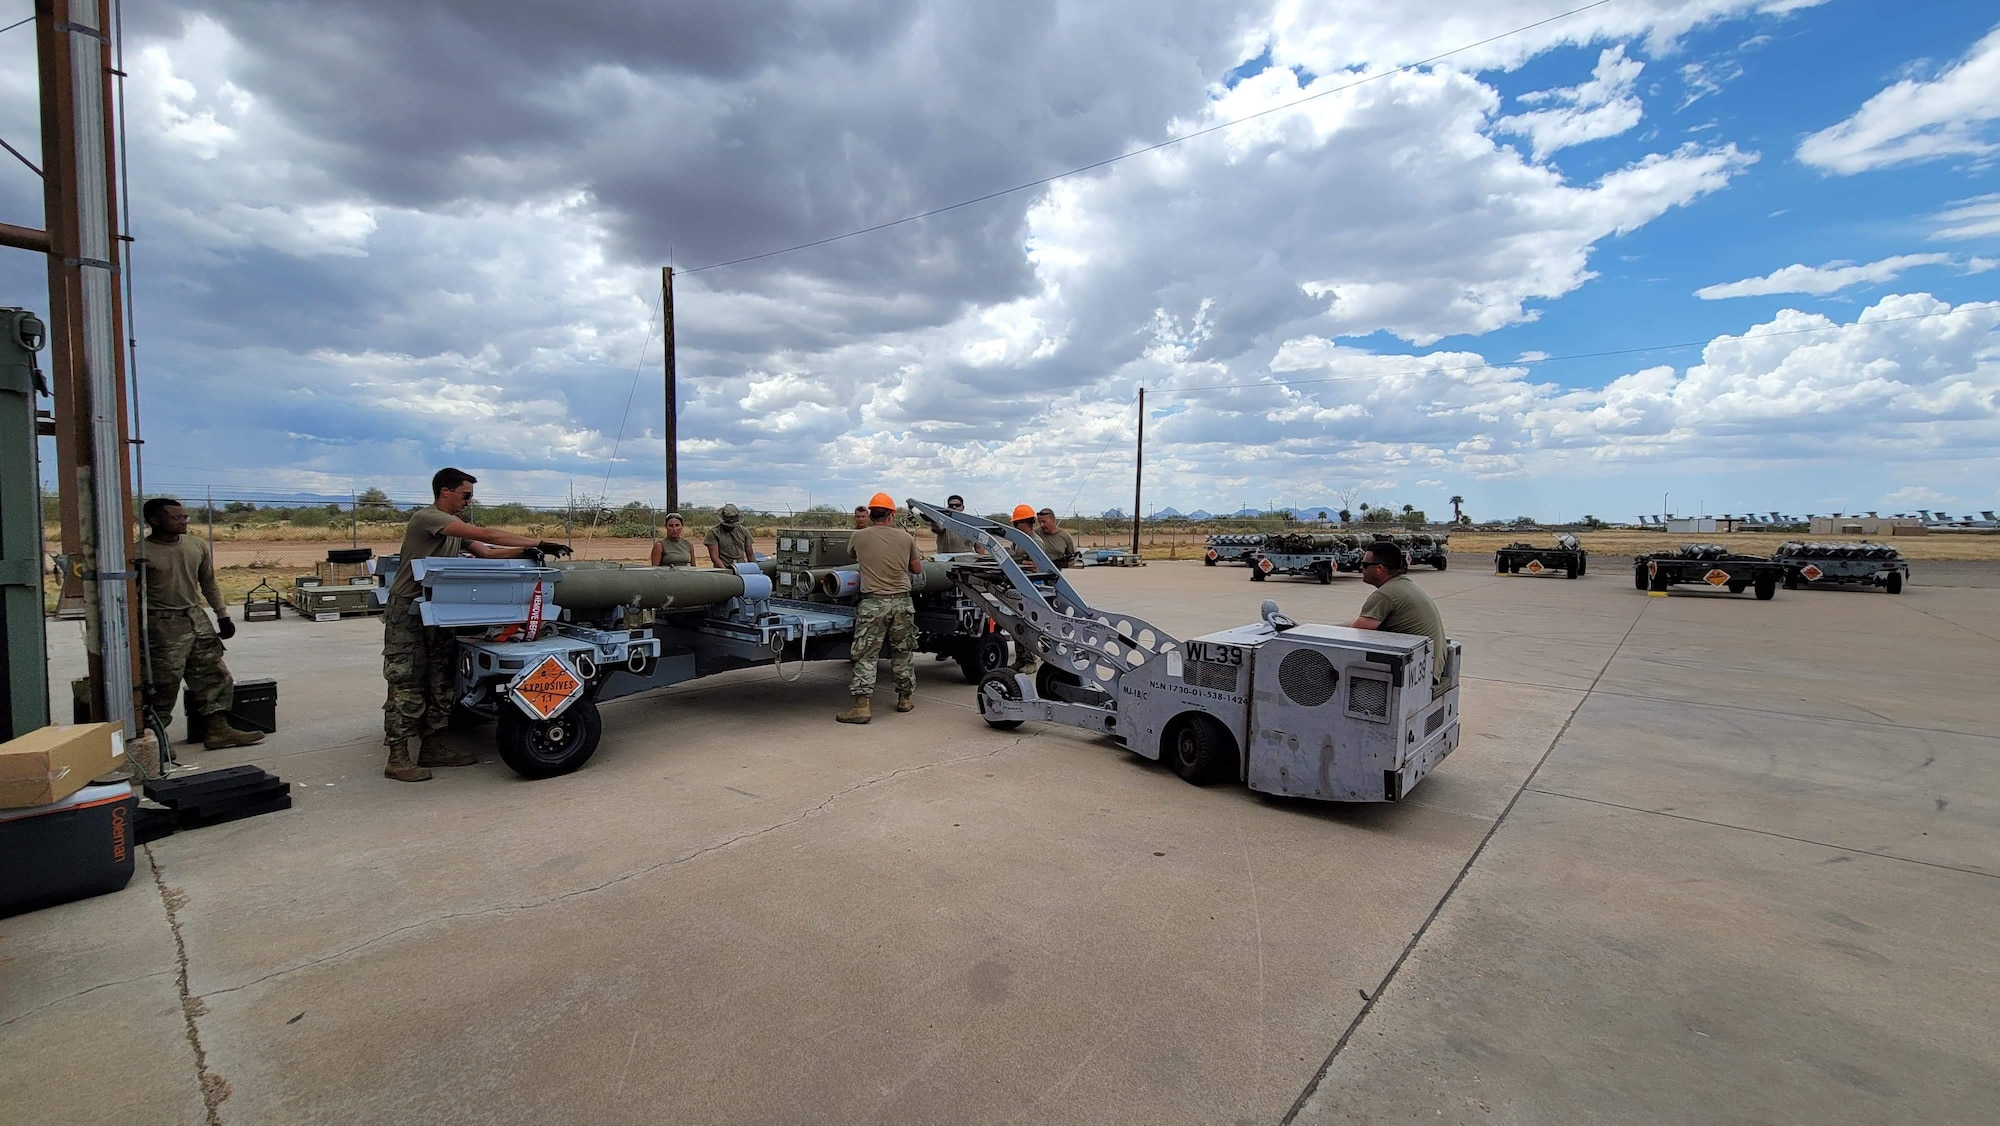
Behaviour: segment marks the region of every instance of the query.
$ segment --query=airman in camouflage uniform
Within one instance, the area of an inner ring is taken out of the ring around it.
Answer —
[[[455,689],[453,663],[457,652],[455,636],[451,630],[425,626],[416,611],[423,589],[414,576],[414,560],[467,553],[483,558],[514,558],[531,549],[546,555],[569,555],[570,547],[471,524],[459,517],[472,501],[476,478],[458,469],[446,468],[432,477],[434,504],[411,514],[400,550],[400,566],[391,584],[384,614],[383,674],[387,685],[384,713],[385,744],[390,749],[384,775],[397,781],[422,781],[432,778],[431,768],[476,764],[478,755],[446,747],[439,736],[449,724]],[[408,744],[420,744],[414,762]]]
[[[224,661],[224,640],[234,635],[235,628],[219,590],[207,544],[186,534],[188,515],[176,500],[154,497],[141,510],[151,534],[134,545],[130,558],[139,563],[143,574],[149,663],[148,703],[163,724],[171,718],[177,693],[185,682],[193,713],[203,717],[204,747],[211,750],[253,745],[261,741],[262,733],[236,730],[226,716],[233,699],[233,680]],[[218,616],[213,626],[199,603],[204,596]]]
[[[905,713],[914,710],[915,654],[918,639],[911,593],[911,576],[921,571],[922,556],[912,535],[893,526],[894,502],[886,493],[878,493],[869,501],[870,527],[852,533],[849,546],[860,573],[861,596],[852,643],[851,707],[835,717],[842,723],[868,723],[872,717],[871,699],[877,678],[877,662],[885,644],[891,651],[891,664],[897,696],[896,711]]]

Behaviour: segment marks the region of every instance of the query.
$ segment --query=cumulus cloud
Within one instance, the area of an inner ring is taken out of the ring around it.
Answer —
[[[1850,174],[1953,156],[1987,157],[1997,149],[1991,126],[2000,115],[2000,27],[1993,29],[1958,60],[1930,79],[1906,78],[1872,96],[1851,117],[1807,137],[1797,149],[1798,159],[1827,171]]]
[[[1825,295],[1856,285],[1886,282],[1913,268],[1952,262],[1952,256],[1945,254],[1911,254],[1894,256],[1865,264],[1837,261],[1817,267],[1795,264],[1780,268],[1765,276],[1706,286],[1695,291],[1695,296],[1707,300],[1791,293]]]
[[[1617,135],[1637,126],[1643,115],[1643,107],[1632,88],[1644,68],[1642,63],[1626,57],[1622,45],[1603,50],[1588,82],[1571,87],[1522,94],[1518,100],[1530,105],[1552,104],[1550,108],[1504,117],[1495,122],[1497,132],[1528,136],[1538,161],[1563,148]]]

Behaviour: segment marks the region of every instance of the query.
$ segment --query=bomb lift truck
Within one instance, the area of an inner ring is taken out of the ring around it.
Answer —
[[[1459,644],[1435,654],[1430,638],[1293,622],[1267,599],[1261,621],[1182,641],[1134,615],[1096,610],[1071,586],[1033,539],[1008,526],[912,499],[910,510],[983,546],[979,561],[953,563],[949,575],[1018,647],[1030,648],[1044,662],[1034,677],[1006,668],[987,673],[978,686],[977,709],[988,726],[1008,731],[1028,721],[1059,723],[1110,736],[1141,757],[1163,762],[1192,784],[1234,779],[1259,792],[1334,801],[1399,801],[1459,744]]]

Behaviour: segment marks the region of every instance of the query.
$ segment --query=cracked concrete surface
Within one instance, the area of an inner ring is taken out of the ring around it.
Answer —
[[[2000,1007],[1991,975],[1999,817],[1990,690],[2000,589],[1974,575],[1896,598],[1782,593],[1777,601],[1639,597],[1618,570],[1574,582],[1497,579],[1457,558],[1452,572],[1422,575],[1468,652],[1462,748],[1401,806],[1338,807],[1271,801],[1231,786],[1198,790],[1102,741],[1056,727],[986,730],[953,666],[921,661],[919,711],[841,728],[844,674],[816,665],[795,685],[757,669],[606,707],[605,745],[580,774],[527,784],[492,759],[415,786],[381,779],[376,623],[247,623],[230,648],[239,674],[279,676],[282,732],[248,753],[196,754],[206,766],[259,761],[296,784],[293,811],[164,839],[126,892],[0,922],[0,1104],[37,1122],[1280,1121],[1880,1120],[1965,1121],[2000,1093],[1981,1015]],[[1360,584],[1250,584],[1241,569],[1158,565],[1077,573],[1088,596],[1186,635],[1247,621],[1267,595],[1301,619],[1344,621],[1361,602]],[[131,1062],[115,1085],[85,1082],[104,1048]]]

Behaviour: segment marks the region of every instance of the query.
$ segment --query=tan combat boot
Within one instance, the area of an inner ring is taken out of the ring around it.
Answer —
[[[898,713],[907,713],[913,711],[915,707],[913,694],[899,694],[895,708]]]
[[[257,732],[246,732],[233,728],[228,722],[225,713],[215,713],[205,717],[204,749],[217,750],[256,745],[262,741],[264,734]]]
[[[402,782],[418,782],[429,780],[433,777],[432,771],[417,765],[411,760],[406,741],[399,740],[390,745],[388,760],[384,772],[385,777]]]
[[[846,711],[836,714],[836,721],[844,723],[865,724],[871,721],[871,697],[867,695],[857,695],[852,697],[852,706]]]
[[[477,764],[479,760],[476,753],[451,749],[445,745],[437,734],[423,736],[416,763],[419,768],[440,767],[457,767]]]

